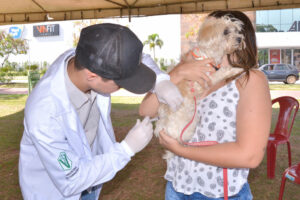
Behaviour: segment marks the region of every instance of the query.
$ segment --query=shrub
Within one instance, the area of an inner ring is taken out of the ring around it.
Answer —
[[[24,68],[28,71],[30,70],[33,71],[34,71],[38,69],[40,67],[36,64],[31,64],[33,65],[28,65]]]
[[[40,71],[38,72],[42,75],[40,76],[44,75],[48,68],[49,64],[45,61],[40,63],[40,65],[37,63],[31,63],[28,61],[21,64],[19,64],[15,62],[10,63],[8,62],[2,67],[0,67],[0,83],[10,83],[16,75],[17,76],[28,76],[28,71]]]
[[[44,68],[41,70],[40,71],[41,76],[42,76],[46,73],[47,69],[48,68]]]
[[[6,72],[0,72],[0,82],[3,83],[10,83],[12,80],[14,76],[14,74],[10,72],[4,73]]]

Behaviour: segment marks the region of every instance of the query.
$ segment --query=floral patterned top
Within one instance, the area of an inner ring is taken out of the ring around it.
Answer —
[[[236,86],[236,82],[235,80],[211,93],[203,99],[197,102],[197,112],[202,118],[197,126],[196,131],[190,142],[211,141],[216,141],[219,143],[231,142],[236,140],[236,110],[239,99],[239,92]],[[178,156],[175,156],[167,161],[167,170],[165,175],[165,179],[172,182],[173,187],[177,191],[188,195],[197,192],[211,198],[219,198],[224,196],[223,181],[223,168],[218,167],[201,163]],[[238,193],[247,181],[249,170],[248,168],[232,168],[228,170],[228,195],[232,196]]]

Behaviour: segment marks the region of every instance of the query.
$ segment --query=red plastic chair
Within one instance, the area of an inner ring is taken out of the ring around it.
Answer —
[[[283,174],[280,188],[279,200],[282,200],[285,186],[286,178],[287,178],[297,184],[300,184],[300,163],[296,164],[298,165],[294,165],[291,167],[287,168]]]
[[[277,145],[287,143],[288,152],[289,168],[291,165],[291,151],[289,139],[293,125],[297,112],[299,108],[299,104],[297,100],[295,98],[288,96],[283,96],[272,100],[272,104],[274,104],[278,102],[280,108],[278,118],[274,132],[270,134],[268,141],[267,150],[267,177],[271,179],[275,178],[275,173],[276,155]]]

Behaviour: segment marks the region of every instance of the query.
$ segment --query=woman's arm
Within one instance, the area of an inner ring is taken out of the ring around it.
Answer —
[[[200,61],[192,60],[183,63],[179,63],[169,74],[170,76],[170,80],[176,85],[181,81],[185,79],[188,80],[196,81],[204,87],[206,82],[209,86],[211,82],[211,81],[209,77],[208,78],[207,73],[211,73],[215,71],[216,70],[207,64],[215,62],[211,59],[205,59]],[[157,115],[159,104],[158,100],[155,94],[150,92],[145,96],[139,108],[139,114],[142,116],[148,116],[153,117]]]
[[[139,114],[140,116],[144,116],[155,117],[157,115],[159,104],[159,102],[155,94],[150,92],[144,97],[144,98],[139,107]]]
[[[270,94],[267,80],[262,72],[253,69],[250,73],[249,79],[247,82],[241,78],[237,83],[238,88],[240,93],[240,97],[237,109],[237,117],[236,126],[237,136],[236,142],[231,142],[219,144],[211,146],[194,147],[188,146],[183,146],[175,140],[162,132],[160,135],[160,143],[166,148],[178,155],[189,159],[194,160],[208,164],[222,167],[237,168],[254,168],[258,166],[263,158],[268,139],[271,122],[271,115],[272,111]]]

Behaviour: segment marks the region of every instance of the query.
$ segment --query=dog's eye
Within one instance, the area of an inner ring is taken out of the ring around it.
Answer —
[[[229,30],[227,29],[225,29],[223,34],[226,35],[228,35],[229,34]]]

